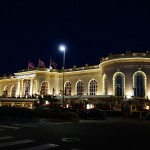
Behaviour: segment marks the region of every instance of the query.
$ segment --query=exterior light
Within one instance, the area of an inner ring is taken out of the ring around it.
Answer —
[[[59,48],[59,50],[63,52],[63,69],[62,67],[63,73],[63,89],[62,94],[63,98],[62,99],[63,103],[63,107],[65,103],[64,100],[64,79],[65,65],[65,56],[66,46],[64,45],[60,45]]]

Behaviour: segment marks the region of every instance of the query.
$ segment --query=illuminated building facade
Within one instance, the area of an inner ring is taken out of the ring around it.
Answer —
[[[65,69],[64,78],[64,89],[65,89],[64,93],[65,97],[73,97],[82,96],[86,98],[93,97],[107,96],[111,95],[116,97],[131,98],[132,96],[141,97],[146,99],[150,98],[150,52],[140,53],[132,53],[128,51],[123,54],[117,54],[115,55],[109,54],[108,57],[102,58],[100,60],[100,64],[93,66],[88,66],[88,64],[82,67],[78,68],[74,66],[73,68],[69,69]],[[16,73],[12,76],[8,77],[1,77],[0,82],[0,96],[4,98],[13,97],[13,98],[18,97],[23,98],[30,97],[33,95],[54,95],[58,97],[62,96],[63,79],[63,75],[62,71],[56,69],[42,68],[36,68],[38,69],[21,70]]]

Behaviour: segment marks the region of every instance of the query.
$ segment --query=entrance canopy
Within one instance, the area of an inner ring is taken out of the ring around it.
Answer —
[[[65,94],[64,99],[69,100],[73,100],[75,103],[80,103],[80,102],[85,100],[85,101],[89,102],[93,102],[92,101],[96,103],[98,103],[99,100],[112,100],[116,98],[112,95],[73,95],[75,96],[71,95],[67,96]],[[57,96],[56,98],[60,100],[62,100],[63,98],[63,96]]]
[[[33,99],[19,98],[0,98],[0,102],[31,102],[40,101],[37,99]]]
[[[64,99],[110,99],[115,97],[112,95],[70,95],[66,96],[65,94]],[[56,96],[57,99],[63,99],[63,98],[62,94],[61,96]]]

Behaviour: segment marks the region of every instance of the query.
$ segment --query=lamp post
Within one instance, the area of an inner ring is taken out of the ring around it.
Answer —
[[[65,45],[60,45],[59,48],[61,52],[62,50],[63,54],[63,69],[62,67],[63,71],[63,92],[62,90],[63,97],[62,99],[63,103],[63,107],[64,105],[64,78],[65,64],[65,53],[66,49]]]

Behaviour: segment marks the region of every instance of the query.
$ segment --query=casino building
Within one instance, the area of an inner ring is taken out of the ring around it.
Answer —
[[[30,105],[28,106],[33,107],[33,104],[36,99],[29,100],[29,97],[32,97],[33,95],[38,96],[53,95],[62,100],[63,90],[64,88],[64,97],[66,100],[74,99],[75,102],[81,100],[92,100],[92,103],[97,104],[108,101],[111,106],[113,100],[115,100],[115,105],[118,105],[119,99],[136,98],[147,99],[149,102],[150,94],[150,52],[137,53],[133,53],[127,50],[126,53],[120,54],[110,54],[106,57],[101,58],[99,64],[94,66],[90,66],[87,64],[84,66],[79,68],[75,66],[72,68],[64,70],[64,83],[63,80],[63,74],[62,70],[53,69],[45,68],[23,69],[19,71],[13,75],[9,76],[4,76],[0,78],[0,106],[7,105],[7,104],[12,106],[18,103],[22,102],[20,106]]]

